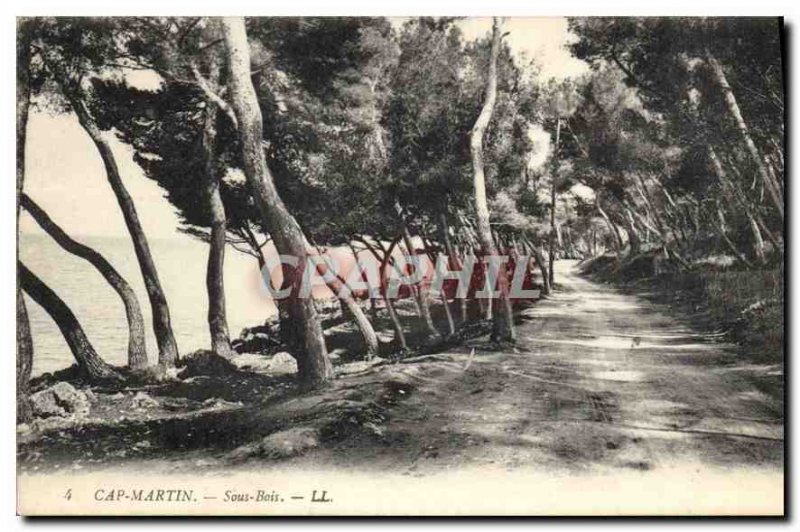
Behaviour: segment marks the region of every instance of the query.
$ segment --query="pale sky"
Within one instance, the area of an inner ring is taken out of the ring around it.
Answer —
[[[106,176],[100,156],[90,138],[80,125],[74,114],[53,115],[47,112],[36,111],[30,114],[26,147],[26,171],[24,191],[71,235],[118,236],[128,234],[122,215]],[[132,159],[132,148],[118,141],[112,134],[107,134],[115,153],[122,178],[133,198],[146,235],[154,237],[167,237],[176,235],[177,219],[173,208],[164,198],[164,193],[156,183],[146,178],[141,169]],[[29,216],[23,212],[20,223],[22,232],[42,232]]]
[[[510,33],[503,39],[515,53],[521,64],[532,59],[541,67],[540,77],[543,82],[552,77],[561,78],[577,76],[587,71],[589,67],[586,63],[571,56],[566,48],[572,37],[568,30],[566,17],[514,17],[504,19],[502,31]],[[462,19],[458,24],[467,40],[473,40],[486,36],[491,31],[492,19],[488,17]]]

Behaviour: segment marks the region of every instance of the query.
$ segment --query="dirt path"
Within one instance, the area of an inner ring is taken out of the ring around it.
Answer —
[[[522,312],[517,352],[496,352],[475,341],[464,349],[440,355],[438,361],[416,365],[410,375],[416,389],[391,409],[388,423],[383,428],[383,443],[351,441],[332,448],[320,448],[296,461],[306,469],[330,466],[372,467],[417,476],[474,465],[513,469],[531,467],[569,472],[655,471],[667,467],[756,467],[778,472],[783,462],[782,389],[774,389],[782,370],[779,366],[750,365],[739,359],[734,346],[720,342],[720,336],[694,331],[687,318],[671,315],[670,309],[577,276],[573,262],[559,262],[556,276],[562,290]]]
[[[534,471],[542,473],[629,473],[691,468],[692,474],[713,466],[726,473],[744,466],[778,476],[783,464],[782,367],[751,362],[738,347],[720,342],[722,337],[693,329],[690,316],[676,316],[674,308],[579,277],[570,261],[557,263],[558,292],[519,313],[517,350],[500,351],[478,339],[450,352],[356,369],[335,380],[331,387],[312,394],[270,394],[282,384],[272,377],[250,372],[231,376],[229,384],[202,380],[181,383],[207,395],[215,405],[223,388],[230,394],[220,407],[196,412],[178,408],[174,414],[151,417],[148,409],[111,411],[110,418],[30,436],[17,452],[25,471],[118,469],[181,473],[279,470],[319,472],[329,469],[394,473],[417,478],[450,471]],[[174,387],[148,390],[163,402],[182,391]],[[268,437],[280,452],[264,451],[259,442]]]

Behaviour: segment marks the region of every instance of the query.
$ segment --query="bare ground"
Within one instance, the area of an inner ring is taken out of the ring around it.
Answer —
[[[343,365],[340,378],[328,389],[307,396],[292,392],[285,379],[246,372],[246,380],[220,402],[176,404],[174,415],[122,415],[114,423],[98,420],[21,437],[18,455],[22,469],[31,472],[85,468],[93,470],[132,466],[139,470],[182,473],[289,468],[310,471],[341,468],[387,471],[415,477],[474,466],[512,470],[534,468],[542,472],[589,473],[660,470],[671,467],[754,467],[777,473],[783,468],[783,364],[766,363],[723,341],[721,335],[696,328],[691,314],[678,315],[670,306],[579,277],[570,262],[558,263],[559,292],[520,312],[517,348],[499,350],[481,338],[442,353],[373,366]],[[165,403],[157,388],[147,392]],[[211,386],[207,397],[220,397]]]

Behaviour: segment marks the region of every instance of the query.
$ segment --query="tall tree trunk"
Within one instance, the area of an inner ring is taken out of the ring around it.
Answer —
[[[29,320],[22,290],[18,287],[16,292],[17,312],[17,326],[16,333],[17,349],[16,370],[17,392],[17,423],[24,423],[30,420],[32,416],[30,400],[29,382],[32,370],[33,358],[33,347]],[[19,284],[19,270],[17,276]]]
[[[534,254],[535,259],[540,270],[540,273],[542,277],[543,287],[542,291],[544,295],[549,295],[551,291],[551,287],[549,277],[549,269],[543,252],[539,247],[532,245],[531,248]]]
[[[441,335],[434,324],[430,310],[430,301],[427,292],[423,285],[425,280],[422,280],[414,286],[410,286],[412,293],[417,301],[420,312],[420,316],[429,336],[434,339],[439,339]],[[408,256],[417,257],[408,228],[404,224],[403,229],[403,239],[407,252]]]
[[[720,63],[711,53],[706,51],[706,59],[711,71],[720,87],[729,112],[742,136],[746,148],[751,157],[761,179],[782,219],[784,218],[784,207],[783,198],[779,186],[767,166],[753,140],[748,127],[743,117],[732,89]]]
[[[471,132],[470,139],[470,148],[473,170],[473,177],[478,236],[485,256],[497,256],[497,249],[492,236],[486,190],[483,154],[483,143],[486,130],[491,120],[496,101],[497,83],[497,58],[499,53],[501,36],[499,20],[496,16],[493,20],[491,51],[484,104]],[[497,283],[500,294],[500,298],[492,298],[492,304],[496,307],[493,316],[492,340],[500,342],[515,342],[515,334],[511,304],[509,297],[510,290],[508,277],[505,273],[504,268],[500,268]]]
[[[387,295],[384,285],[384,269],[385,263],[391,258],[387,256],[381,257],[373,246],[365,238],[359,238],[376,260],[381,264],[379,281],[381,294],[392,324],[395,334],[395,338],[403,350],[407,350],[408,346],[402,326],[392,300]]]
[[[222,19],[222,27],[226,46],[233,104],[239,125],[244,171],[256,204],[279,253],[294,256],[298,261],[298,267],[292,270],[284,269],[286,285],[292,287],[291,296],[279,303],[285,307],[295,323],[297,335],[296,339],[303,349],[297,354],[299,380],[305,388],[314,388],[323,385],[333,378],[333,367],[328,357],[322,329],[311,297],[299,297],[303,276],[303,270],[307,262],[306,240],[298,223],[286,208],[275,187],[272,175],[267,165],[262,145],[263,137],[262,115],[250,76],[250,55],[244,19],[240,17],[227,17]]]
[[[440,292],[440,297],[441,297],[444,310],[448,324],[448,331],[451,336],[456,333],[455,323],[453,317],[447,297],[446,293],[443,288]]]
[[[23,190],[25,171],[25,158],[26,136],[31,91],[30,80],[30,48],[32,35],[29,20],[18,19],[17,32],[16,138],[16,244],[16,258],[19,259],[19,231],[20,197]],[[17,420],[19,424],[29,421],[31,417],[31,408],[29,394],[29,387],[33,358],[33,346],[28,315],[24,298],[20,286],[19,266],[17,267],[16,286],[16,317],[17,321],[16,334],[17,347],[16,366]]]
[[[749,268],[753,266],[743,253],[739,251],[736,246],[727,234],[726,222],[722,210],[721,206],[717,203],[716,211],[720,235],[727,246],[737,259]]]
[[[369,298],[370,306],[370,318],[373,322],[374,321],[378,319],[378,309],[375,300],[375,298],[371,297]]]
[[[611,231],[617,254],[619,256],[624,245],[623,240],[618,228],[610,218],[603,208],[600,206],[599,195],[596,201],[596,205],[599,212]]]
[[[344,280],[337,275],[328,275],[328,267],[323,264],[317,264],[316,269],[325,282],[327,286],[340,301],[340,302],[347,310],[346,316],[354,323],[359,330],[365,343],[367,350],[365,358],[370,360],[377,356],[379,352],[379,342],[374,328],[361,307],[353,296],[350,289],[346,284]]]
[[[451,240],[449,232],[449,227],[447,221],[447,217],[445,213],[440,213],[438,221],[439,230],[447,257],[448,266],[451,271],[462,270],[463,266],[456,252]],[[459,297],[457,292],[455,299],[459,301],[462,322],[466,322],[467,318],[467,312],[466,299]],[[444,291],[442,291],[443,300],[446,306],[448,305],[446,295]],[[448,306],[446,310],[448,311],[448,319],[453,320]],[[452,335],[455,330],[451,330]]]
[[[707,145],[707,154],[711,162],[723,192],[729,201],[734,202],[738,202],[743,208],[748,218],[754,239],[754,252],[759,261],[763,263],[766,259],[764,251],[764,243],[761,233],[752,213],[751,207],[736,185],[728,176],[712,145]],[[725,233],[722,238],[727,239],[727,235]]]
[[[97,379],[119,378],[117,371],[101,359],[86,336],[80,324],[70,309],[57,295],[23,264],[19,261],[18,266],[22,288],[32,299],[46,311],[58,326],[79,366],[89,377]]]
[[[630,211],[628,211],[626,216],[621,217],[625,223],[625,228],[628,235],[628,243],[629,247],[628,254],[629,258],[633,258],[641,253],[641,238],[637,229]]]
[[[351,316],[351,319],[360,332],[366,348],[365,360],[370,360],[379,355],[379,343],[377,335],[373,326],[363,309],[353,297],[349,295],[345,295],[339,298],[347,308]]]
[[[751,213],[747,212],[748,219],[754,238],[753,247],[754,253],[757,258],[762,264],[766,262],[765,245],[759,226]]]
[[[65,91],[83,129],[87,132],[101,156],[108,180],[119,204],[135,251],[151,306],[154,332],[159,350],[158,364],[165,367],[174,367],[178,357],[178,350],[171,324],[169,308],[160,282],[155,264],[133,200],[123,182],[111,147],[94,121],[81,98]]]
[[[66,251],[87,261],[97,270],[117,293],[122,301],[125,309],[129,332],[128,353],[128,364],[131,369],[140,369],[147,366],[147,361],[144,321],[138,299],[135,293],[128,283],[102,255],[93,249],[74,240],[68,235],[30,198],[23,194],[21,198],[21,203],[23,207],[34,219],[41,228]]]
[[[226,316],[226,303],[224,283],[224,267],[227,219],[220,192],[220,186],[215,157],[217,107],[207,100],[206,105],[202,138],[204,163],[204,183],[211,224],[209,243],[209,251],[206,274],[206,284],[208,300],[207,322],[208,322],[212,351],[224,357],[233,356]],[[215,83],[218,76],[216,65],[213,64],[210,79]]]
[[[375,322],[378,318],[378,308],[376,302],[376,298],[372,296],[371,291],[368,295],[370,306],[370,320]],[[360,269],[360,260],[358,254],[358,252],[352,244],[352,242],[348,241],[348,246],[354,258],[355,263],[356,267]]]
[[[403,350],[407,350],[408,346],[402,326],[402,324],[397,313],[392,300],[384,293],[383,298],[395,332],[395,338]]]
[[[767,226],[760,214],[756,213],[754,217],[759,226],[763,232],[767,237],[776,252],[783,252],[783,244],[776,236]]]
[[[561,118],[558,116],[556,124],[556,133],[553,151],[553,156],[551,174],[551,198],[550,221],[549,258],[549,270],[548,277],[550,286],[554,287],[554,271],[556,238],[556,229],[555,216],[557,196],[557,182],[558,160],[558,152],[560,140]]]
[[[429,336],[435,339],[441,337],[433,322],[430,312],[430,304],[421,281],[419,284],[409,285],[409,289],[413,297],[414,302],[423,326],[427,331]],[[400,204],[396,201],[395,208],[399,217],[402,228],[402,239],[406,249],[405,253],[407,268],[416,267],[416,264],[409,264],[407,257],[417,257],[408,227],[404,218],[403,210]],[[408,270],[406,274],[411,273]]]
[[[465,297],[459,298],[460,316],[462,323],[466,323],[469,319],[468,308],[468,291],[469,287],[467,286],[465,293]],[[460,254],[461,246],[453,246],[453,251],[458,259],[458,264],[463,268],[463,261]],[[469,278],[465,281],[469,284]]]
[[[456,333],[455,324],[445,290],[443,285],[438,294],[441,299],[443,308],[448,325],[448,334],[451,336]],[[432,242],[423,235],[421,235],[429,259],[434,266],[434,270],[440,253],[439,251],[435,251]]]

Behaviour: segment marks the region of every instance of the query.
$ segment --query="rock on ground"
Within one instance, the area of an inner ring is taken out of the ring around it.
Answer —
[[[67,382],[59,382],[51,387],[36,393],[31,396],[31,400],[33,407],[33,412],[35,416],[45,418],[53,416],[58,416],[65,417],[70,415],[81,416],[88,414],[90,407],[90,400],[84,392],[75,388]]]
[[[182,379],[197,376],[222,376],[239,373],[235,365],[225,358],[209,350],[198,350],[185,357],[180,363],[183,368],[177,376]]]
[[[272,373],[288,373],[293,374],[297,372],[297,363],[295,358],[287,352],[278,352],[269,360],[269,368]]]

